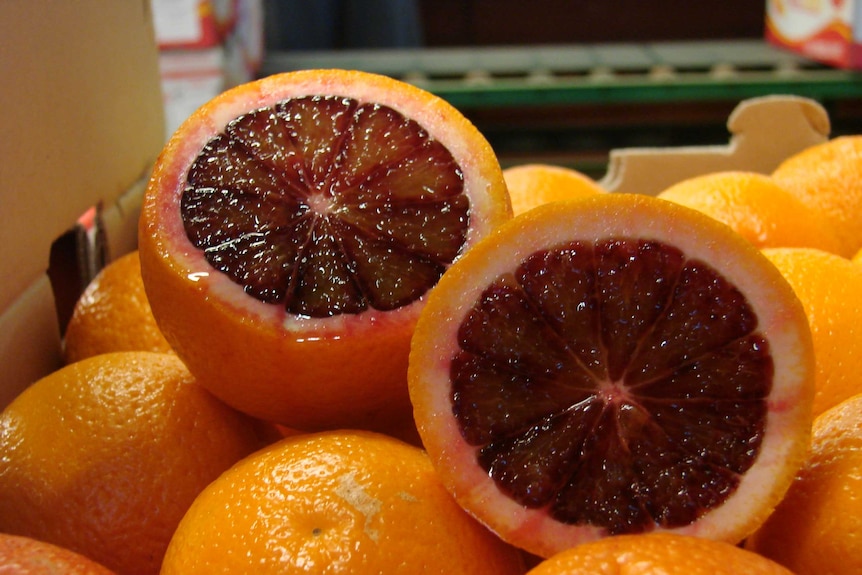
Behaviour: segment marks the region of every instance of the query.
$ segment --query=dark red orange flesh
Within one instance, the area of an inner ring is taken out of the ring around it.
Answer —
[[[728,497],[756,458],[765,424],[774,366],[768,344],[758,331],[758,319],[744,296],[711,266],[686,258],[677,248],[658,242],[619,238],[594,243],[574,242],[530,255],[514,273],[500,277],[485,290],[458,329],[459,347],[451,367],[453,413],[466,441],[477,448],[478,461],[501,490],[527,508],[543,508],[561,523],[594,525],[616,534],[687,525]]]
[[[313,317],[360,313],[367,309],[390,310],[413,302],[435,284],[447,266],[458,256],[466,239],[470,209],[460,168],[448,150],[414,122],[388,107],[335,96],[310,96],[290,99],[241,115],[208,142],[189,170],[181,205],[184,226],[191,242],[205,252],[208,261],[259,300],[283,305],[290,314]]]

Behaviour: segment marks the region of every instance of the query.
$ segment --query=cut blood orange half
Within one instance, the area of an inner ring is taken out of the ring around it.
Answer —
[[[167,340],[203,385],[238,410],[301,429],[390,426],[398,415],[410,418],[406,376],[410,337],[426,294],[448,266],[496,226],[512,216],[500,166],[488,142],[466,118],[440,98],[408,84],[374,74],[337,70],[309,70],[276,75],[231,89],[200,108],[173,135],[158,160],[145,196],[140,226],[140,258],[145,286],[155,317]]]
[[[419,434],[445,484],[463,506],[509,542],[541,556],[608,535],[666,530],[736,543],[758,526],[781,498],[804,457],[809,434],[814,376],[812,342],[803,310],[790,287],[762,254],[730,228],[690,209],[647,196],[610,194],[543,206],[510,221],[473,248],[446,272],[428,299],[414,334],[408,380]]]

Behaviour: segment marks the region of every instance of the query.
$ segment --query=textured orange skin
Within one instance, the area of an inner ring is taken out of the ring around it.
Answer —
[[[31,538],[0,533],[0,571],[6,575],[48,575],[52,574],[75,575],[111,575],[115,573],[83,556],[64,548]]]
[[[759,555],[727,543],[688,536],[665,533],[642,535],[622,535],[584,544],[554,556],[529,571],[528,575],[760,575],[795,575],[783,567]]]
[[[560,166],[544,164],[525,164],[514,166],[504,169],[503,173],[510,196],[514,215],[518,215],[532,208],[552,201],[569,200],[606,192],[597,182],[576,170]]]
[[[476,461],[475,449],[464,441],[451,410],[449,364],[457,344],[457,328],[485,287],[504,272],[509,272],[530,253],[567,241],[620,236],[659,239],[681,248],[686,254],[711,264],[742,291],[753,305],[760,319],[760,332],[770,341],[776,371],[770,403],[771,410],[759,456],[732,496],[693,523],[672,531],[736,543],[757,528],[780,500],[805,457],[809,438],[814,384],[814,353],[803,308],[783,277],[755,247],[726,226],[694,210],[651,197],[637,195],[605,194],[596,197],[541,206],[510,221],[474,248],[446,272],[431,295],[417,325],[411,349],[409,383],[416,422],[422,441],[444,483],[462,505],[506,540],[537,556],[548,557],[568,547],[607,536],[601,529],[590,525],[566,525],[553,520],[544,509],[526,509],[503,494]]]
[[[109,263],[90,283],[77,301],[64,336],[64,359],[67,364],[101,353],[121,351],[138,351],[171,352],[170,346],[161,333],[154,318],[144,289],[140,268],[140,259],[137,251],[133,251]]]
[[[862,246],[862,160],[862,136],[855,135],[835,138],[824,143],[807,148],[782,162],[772,173],[773,179],[813,210],[821,211],[828,219],[840,242],[838,254],[850,259]]]
[[[198,492],[236,461],[264,445],[256,422],[227,407],[197,384],[175,355],[146,352],[120,352],[92,357],[62,368],[31,385],[0,414],[0,531],[28,536],[71,549],[122,574],[158,574],[162,555],[175,528]]]
[[[155,317],[167,340],[202,384],[231,406],[254,416],[304,430],[350,427],[384,430],[407,427],[411,418],[406,381],[409,341],[424,298],[397,310],[304,321],[288,316],[277,306],[257,302],[205,261],[201,252],[190,243],[183,230],[178,208],[187,169],[207,140],[240,114],[284,99],[312,94],[337,94],[385,104],[415,120],[449,149],[465,174],[465,190],[471,201],[471,220],[466,249],[512,215],[500,165],[485,138],[458,111],[432,94],[392,79],[360,72],[311,70],[277,75],[227,91],[197,111],[173,136],[159,158],[145,196],[140,223],[139,244],[144,283]]]
[[[784,565],[798,575],[849,575],[862,572],[862,393],[852,397],[821,414],[814,422],[811,454],[788,493],[767,522],[746,542],[750,548]]]
[[[278,442],[239,463],[201,493],[178,528],[166,554],[161,575],[313,573],[483,575],[520,575],[524,569],[519,552],[494,536],[461,509],[441,485],[424,451],[384,435],[367,432],[336,431],[294,436]]]
[[[712,173],[685,180],[674,185],[658,194],[659,198],[675,202],[700,211],[728,225],[759,248],[772,247],[812,247],[839,254],[842,247],[828,220],[818,212],[810,209],[807,205],[784,189],[769,176],[757,173],[736,171]]]
[[[862,290],[862,268],[839,256],[817,250],[797,248],[765,249],[765,254],[786,278],[802,303],[808,318],[813,340],[816,362],[816,387],[813,410],[815,416],[846,399],[862,391]]]

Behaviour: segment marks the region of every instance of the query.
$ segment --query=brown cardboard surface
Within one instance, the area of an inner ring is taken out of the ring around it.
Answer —
[[[104,2],[93,0],[54,3],[44,0],[4,0],[0,5],[0,77],[4,78],[0,95],[0,117],[4,132],[0,142],[0,203],[4,226],[0,227],[0,257],[5,277],[0,287],[0,310],[5,308],[46,271],[49,243],[71,225],[88,207],[100,202],[110,204],[146,173],[164,142],[163,113],[152,18],[147,1]]]
[[[0,388],[0,407],[30,382],[58,366],[60,329],[50,282],[46,274],[53,241],[74,226],[79,217],[91,206],[100,205],[107,227],[123,231],[107,241],[115,256],[134,247],[134,231],[139,192],[165,139],[157,50],[149,0],[107,2],[96,0],[57,2],[46,0],[4,0],[0,5],[0,125],[4,126],[0,146],[0,259],[4,278],[0,286],[0,364],[4,365]]]
[[[782,160],[803,149],[827,140],[831,129],[828,114],[820,104],[813,100],[801,97],[776,95],[744,100],[732,112],[727,123],[731,138],[727,145],[668,148],[630,148],[611,151],[608,172],[600,183],[607,191],[655,195],[671,185],[687,178],[711,172],[730,170],[744,170],[770,174]]]

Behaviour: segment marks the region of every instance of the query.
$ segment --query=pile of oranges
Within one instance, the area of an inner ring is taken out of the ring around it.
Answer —
[[[429,314],[372,310],[373,323],[392,331],[392,364],[408,361],[399,339],[420,319],[422,362],[410,357],[410,404],[406,405],[407,377],[393,401],[359,403],[349,369],[326,365],[321,358],[371,354],[362,340],[328,357],[314,350],[322,410],[333,408],[339,423],[327,428],[316,413],[290,418],[259,416],[283,400],[284,390],[251,385],[238,392],[258,395],[238,405],[183,361],[195,329],[181,329],[161,311],[178,309],[170,291],[145,289],[181,266],[174,260],[153,265],[165,243],[120,257],[103,269],[79,300],[64,336],[65,366],[30,386],[0,413],[0,565],[53,565],[70,573],[163,574],[214,573],[476,573],[549,575],[600,573],[856,573],[862,565],[862,292],[862,137],[842,137],[800,152],[769,174],[730,172],[707,174],[672,186],[655,199],[617,198],[614,210],[632,223],[611,228],[644,233],[647,216],[681,218],[680,245],[705,237],[720,243],[697,252],[718,272],[731,265],[744,268],[719,277],[751,279],[750,306],[781,316],[754,334],[775,349],[800,351],[764,370],[792,380],[788,393],[765,389],[765,410],[784,423],[778,412],[793,413],[783,428],[763,427],[768,435],[796,442],[761,472],[780,485],[780,500],[773,511],[770,492],[751,491],[768,510],[731,541],[709,535],[721,531],[722,514],[699,533],[671,527],[608,533],[589,523],[590,540],[562,549],[531,546],[537,529],[551,541],[562,528],[497,507],[501,496],[478,488],[466,497],[441,478],[460,474],[461,454],[447,438],[460,423],[427,387],[429,379],[458,379],[443,359],[451,343],[437,326],[466,316],[455,338],[518,348],[517,374],[539,364],[547,350],[528,339],[533,324],[518,324],[517,336],[468,328],[485,316],[498,320],[513,296],[512,275],[496,276],[472,261],[440,264],[444,288],[430,287]],[[490,161],[484,142],[449,107],[417,120],[416,107],[439,106],[407,87],[364,77],[363,99],[387,90],[386,107],[405,101],[401,128],[417,121],[450,149],[466,182],[489,192],[467,191],[476,209],[465,231],[467,251],[489,238],[516,252],[520,243],[547,241],[561,214],[582,214],[581,225],[598,229],[605,225],[589,214],[608,214],[599,184],[572,170],[539,164],[501,170]],[[182,295],[214,301],[243,328],[268,333],[255,302],[225,308],[248,292],[219,286]],[[250,355],[236,335],[224,331],[225,344],[208,358],[210,371],[236,374]],[[317,318],[286,319],[282,310],[279,322],[310,340],[325,341],[330,325]],[[460,353],[457,365],[493,393],[498,382],[476,355]],[[378,253],[383,233],[402,241],[410,232],[383,230],[387,216],[376,223],[375,246],[353,245],[346,252],[374,251],[373,261],[400,257],[398,249]],[[233,92],[225,106],[261,108],[263,89]],[[493,304],[470,310],[454,299],[471,289],[494,293]],[[509,421],[526,409],[523,397],[493,396]],[[480,394],[455,410],[472,422],[485,415]],[[356,183],[348,180],[346,210],[370,200]],[[445,202],[448,210],[459,206],[455,191],[443,198],[410,198],[411,214],[424,202]],[[368,232],[369,213],[329,225]],[[413,163],[387,158],[392,187],[413,175],[396,174],[396,167]],[[343,207],[330,197],[325,206],[310,202],[319,215],[341,214]],[[202,130],[215,106],[190,119],[186,133]],[[337,345],[350,344],[351,318],[338,323]],[[305,365],[279,365],[286,379],[306,377]],[[163,156],[182,156],[187,139],[171,140]],[[386,355],[374,351],[375,369],[389,378]],[[239,170],[238,151],[212,152]],[[150,212],[169,201],[151,189]],[[142,234],[157,228],[146,206]],[[613,386],[602,391],[610,406],[620,401]],[[499,445],[476,438],[483,456]],[[540,272],[554,273],[550,248]],[[306,399],[294,411],[315,411],[316,403]],[[482,420],[462,434],[482,436]],[[485,511],[496,516],[493,530],[481,517]],[[293,162],[271,151],[273,165]],[[777,294],[781,302],[761,302],[762,294]],[[362,160],[352,159],[353,178],[362,170]],[[243,164],[247,181],[262,177]],[[232,327],[229,323],[202,320],[201,325]],[[620,497],[597,489],[588,497]],[[386,155],[366,144],[361,154]],[[518,473],[542,475],[527,464]],[[316,137],[334,127],[316,125]],[[337,395],[342,380],[350,396]],[[195,285],[213,270],[201,269]],[[508,485],[520,489],[513,471]]]

